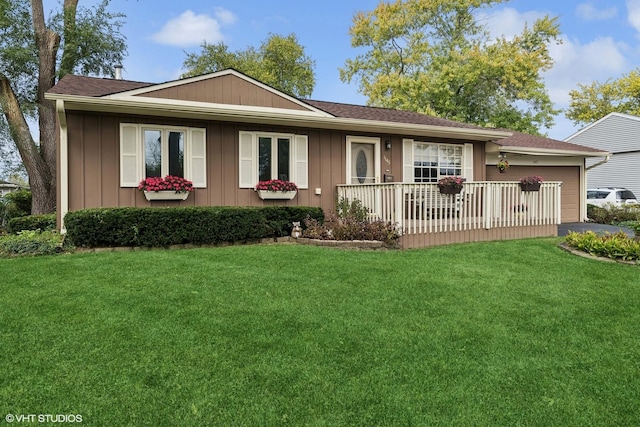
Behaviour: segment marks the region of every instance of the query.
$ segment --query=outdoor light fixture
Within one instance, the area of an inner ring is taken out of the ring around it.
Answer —
[[[392,143],[391,145],[391,140],[386,140],[385,142],[385,146],[387,150],[391,149]]]

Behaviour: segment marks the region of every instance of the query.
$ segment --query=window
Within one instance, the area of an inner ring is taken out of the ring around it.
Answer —
[[[291,141],[289,137],[278,137],[260,136],[258,139],[258,173],[260,181],[273,179],[290,180],[290,160],[291,162],[290,149]]]
[[[464,177],[468,182],[473,180],[473,144],[446,144],[423,142],[408,140],[404,140],[404,163],[403,182],[430,183],[435,183],[444,176],[459,176]]]
[[[246,132],[240,132],[239,139],[239,184],[240,188],[252,188],[260,181],[274,179],[286,180],[295,182],[298,187],[303,189],[308,188],[308,137],[304,135]]]
[[[195,187],[206,187],[206,136],[205,129],[195,128],[163,127],[159,126],[131,124],[121,124],[120,140],[121,172],[121,187],[135,187],[144,178],[170,175],[179,176],[193,181]]]

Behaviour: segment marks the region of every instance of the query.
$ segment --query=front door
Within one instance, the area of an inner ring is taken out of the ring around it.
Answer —
[[[348,161],[347,170],[347,182],[352,185],[365,184],[371,184],[380,182],[380,165],[378,160],[380,140],[378,138],[360,137],[347,137],[347,144]]]

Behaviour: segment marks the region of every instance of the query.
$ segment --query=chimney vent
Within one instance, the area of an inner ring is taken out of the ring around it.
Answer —
[[[119,64],[114,66],[115,70],[115,79],[120,80],[122,80],[122,70],[123,66]]]

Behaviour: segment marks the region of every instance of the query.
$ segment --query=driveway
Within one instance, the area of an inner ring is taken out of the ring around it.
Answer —
[[[578,232],[593,231],[598,234],[602,234],[609,233],[613,234],[619,231],[623,231],[630,237],[634,237],[634,231],[628,228],[624,227],[593,223],[567,223],[558,225],[558,236],[564,236],[570,231]]]

